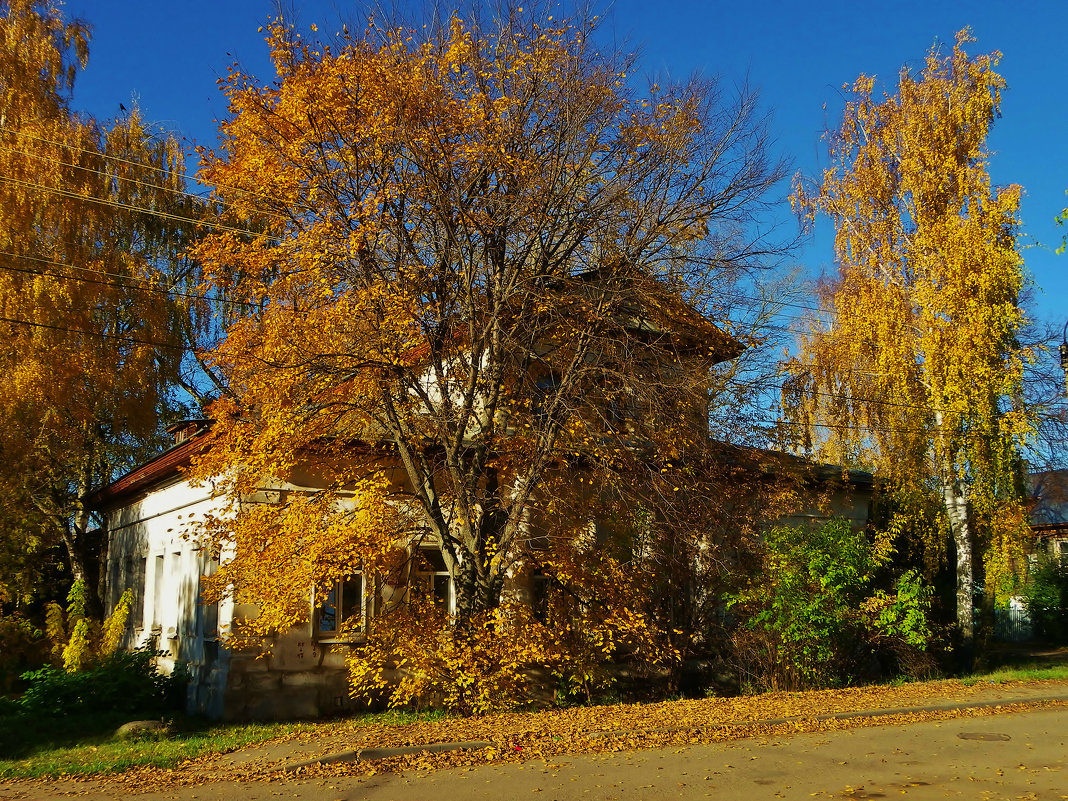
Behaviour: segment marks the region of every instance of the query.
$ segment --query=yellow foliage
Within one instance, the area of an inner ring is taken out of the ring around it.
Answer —
[[[874,467],[896,487],[899,514],[890,520],[890,531],[913,534],[930,567],[942,562],[947,532],[957,545],[960,616],[971,619],[969,514],[976,519],[993,590],[1010,561],[1003,555],[1014,549],[1000,539],[1023,527],[1001,525],[1019,505],[1016,484],[1020,448],[1032,431],[1032,419],[1020,403],[1023,369],[1030,356],[1016,339],[1025,319],[1018,300],[1025,279],[1016,240],[1019,186],[992,187],[988,169],[987,133],[998,114],[1004,80],[995,70],[999,54],[969,57],[963,48],[973,39],[964,29],[949,54],[933,48],[918,74],[902,69],[894,96],[874,97],[874,79],[863,75],[854,83],[821,185],[815,191],[799,183],[793,200],[804,215],[826,214],[833,220],[839,273],[822,294],[825,312],[812,321],[814,332],[802,337],[791,384],[783,398],[790,415],[804,430],[803,442],[831,460]]]
[[[62,651],[63,665],[68,672],[76,672],[84,668],[88,664],[93,652],[92,643],[91,625],[88,619],[83,618],[76,621],[69,641]]]
[[[52,646],[51,653],[54,663],[62,664],[69,673],[79,671],[116,652],[121,644],[133,601],[132,590],[125,590],[111,613],[102,624],[85,616],[86,590],[84,582],[76,581],[68,596],[68,608],[66,612],[56,603],[49,603],[46,608],[46,635]]]
[[[234,632],[235,643],[261,643],[307,618],[336,581],[360,571],[373,612],[365,651],[351,663],[360,694],[381,689],[387,667],[404,660],[396,703],[434,694],[469,712],[494,709],[525,684],[524,665],[583,672],[623,651],[652,662],[668,654],[648,645],[660,635],[640,595],[642,568],[599,558],[580,535],[607,496],[624,491],[672,505],[685,494],[682,481],[654,494],[651,463],[705,449],[710,365],[733,354],[738,344],[701,313],[718,279],[737,265],[722,249],[751,211],[724,198],[757,198],[776,179],[750,97],[721,109],[711,84],[699,81],[656,89],[654,103],[638,97],[622,82],[628,60],[600,53],[586,24],[528,22],[526,17],[483,24],[454,17],[431,34],[374,26],[336,49],[312,49],[279,23],[267,29],[278,80],[266,86],[236,71],[224,84],[231,107],[218,152],[204,153],[201,176],[246,237],[227,230],[204,238],[193,251],[207,273],[206,287],[254,305],[207,357],[232,390],[213,405],[211,442],[193,472],[231,502],[203,531],[222,566],[209,581],[209,595],[255,603],[260,612]],[[572,604],[557,633],[540,626],[502,597],[509,579],[541,564],[587,606]],[[455,619],[422,605],[412,581],[421,548],[439,549],[454,589]],[[320,489],[296,493],[299,475]],[[571,514],[552,514],[558,500]]]
[[[46,636],[51,644],[51,654],[53,661],[61,661],[63,649],[68,640],[68,636],[66,632],[64,611],[60,605],[51,601],[46,607],[46,623],[45,630]]]
[[[136,109],[108,126],[70,108],[76,72],[87,64],[89,32],[84,23],[63,19],[58,3],[14,0],[0,4],[0,305],[4,309],[6,346],[0,354],[0,445],[5,453],[3,482],[17,496],[12,508],[40,510],[47,540],[67,543],[74,576],[87,576],[84,539],[88,522],[80,497],[111,478],[116,461],[129,458],[130,443],[155,434],[158,408],[167,401],[168,383],[178,369],[182,340],[181,307],[167,291],[175,286],[163,279],[193,224],[194,203],[184,195],[180,146],[176,139],[151,129]],[[121,456],[115,457],[116,440],[121,440]],[[68,538],[60,530],[72,523]]]
[[[101,629],[100,645],[97,650],[100,657],[106,657],[115,653],[120,647],[133,602],[133,591],[126,588],[111,613],[105,620]]]

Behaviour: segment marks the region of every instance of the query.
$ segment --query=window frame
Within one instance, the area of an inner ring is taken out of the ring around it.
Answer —
[[[333,582],[326,599],[320,603],[317,597],[313,597],[312,629],[314,639],[319,642],[336,643],[359,641],[366,635],[368,610],[368,589],[366,577],[363,571],[359,570]],[[334,612],[332,628],[323,628],[323,610],[327,607],[340,610],[340,614]],[[343,631],[346,621],[358,615],[359,623],[347,631]],[[358,597],[355,601],[350,596],[354,594]],[[358,589],[354,588],[358,581]]]
[[[441,548],[436,545],[419,545],[414,550],[415,568],[414,572],[416,581],[420,586],[420,590],[425,592],[428,586],[435,605],[443,608],[446,613],[451,616],[455,615],[456,603],[454,578],[447,568]],[[427,554],[433,554],[438,558],[434,561]],[[439,588],[442,584],[444,588],[444,593],[439,593]],[[434,568],[428,571],[427,567]],[[440,568],[437,561],[440,560]]]

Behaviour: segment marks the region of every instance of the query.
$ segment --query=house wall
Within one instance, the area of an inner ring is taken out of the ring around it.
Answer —
[[[190,712],[226,719],[285,719],[317,717],[351,710],[345,656],[350,644],[317,639],[312,620],[277,637],[268,656],[226,648],[226,635],[235,621],[256,615],[256,607],[228,602],[209,606],[201,602],[201,578],[216,567],[195,540],[196,526],[207,514],[224,514],[223,503],[212,498],[209,487],[193,487],[183,479],[157,485],[107,512],[109,535],[109,603],[112,608],[125,588],[135,589],[135,602],[126,645],[132,647],[150,646],[164,652],[159,664],[166,673],[182,662],[192,675],[186,703]],[[790,525],[842,517],[861,527],[866,522],[871,487],[839,488],[818,492],[819,502],[779,520]],[[277,502],[280,490],[312,490],[315,478],[298,472],[291,478],[300,484],[286,483],[260,493],[249,501]],[[512,578],[505,590],[513,599],[534,601],[533,578],[527,570]]]
[[[872,486],[860,486],[854,487],[838,486],[829,492],[816,493],[819,502],[812,502],[810,506],[783,516],[775,521],[775,525],[789,526],[806,525],[819,525],[833,519],[846,520],[855,529],[862,529],[867,525],[872,497]]]
[[[344,644],[317,642],[310,622],[277,637],[269,656],[226,648],[226,637],[234,622],[256,614],[256,607],[228,602],[209,606],[201,600],[201,580],[217,567],[196,541],[197,526],[207,515],[224,513],[223,503],[211,497],[210,488],[190,486],[187,481],[177,480],[148,491],[107,512],[109,536],[108,608],[112,610],[126,587],[134,590],[134,603],[125,643],[127,648],[150,647],[163,652],[158,663],[163,673],[169,673],[180,663],[189,671],[191,679],[187,696],[187,711],[215,718],[245,720],[308,718],[345,711],[352,705],[348,696]],[[267,490],[251,501],[270,502],[278,494]],[[308,490],[308,486],[281,484],[277,489]]]
[[[162,652],[158,663],[162,671],[169,674],[180,661],[191,673],[188,710],[221,717],[229,655],[220,645],[220,632],[231,624],[232,604],[206,605],[201,602],[201,577],[214,569],[209,557],[190,535],[193,523],[220,509],[207,488],[191,486],[184,480],[157,487],[108,512],[108,607],[113,608],[127,587],[135,593],[125,645],[130,648],[149,647]]]

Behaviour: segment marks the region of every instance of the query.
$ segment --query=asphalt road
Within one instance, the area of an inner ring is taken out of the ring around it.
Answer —
[[[837,732],[748,739],[725,743],[605,755],[565,757],[548,764],[543,761],[400,775],[386,774],[358,779],[294,777],[272,782],[218,783],[146,792],[135,796],[140,801],[231,801],[278,801],[285,798],[306,801],[465,801],[517,799],[544,801],[715,799],[719,801],[774,799],[872,799],[887,798],[996,800],[1001,799],[1068,800],[1068,708],[1058,707],[1036,711],[899,726],[883,726]],[[81,784],[77,787],[0,783],[0,800],[51,801],[75,790],[80,801],[103,801],[131,797],[119,788]]]

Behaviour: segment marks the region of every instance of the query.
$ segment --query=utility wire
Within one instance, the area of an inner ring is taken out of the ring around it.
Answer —
[[[171,170],[115,156],[106,156],[98,150],[92,150],[38,136],[22,131],[17,132],[10,128],[0,128],[0,130],[13,136],[30,139],[88,155],[105,157],[115,162],[159,172],[165,175],[170,176],[176,174]],[[269,196],[238,187],[215,183],[219,187],[251,196],[256,198],[270,200]],[[185,183],[191,183],[196,182],[196,178],[186,173],[181,173],[180,176]],[[203,194],[185,192],[181,190],[174,190],[201,200],[207,199]],[[31,155],[25,151],[21,151],[23,155]],[[210,194],[212,189],[204,190]]]
[[[0,316],[0,322],[68,333],[90,338],[98,338],[174,350],[197,350],[188,346],[145,339],[130,335],[96,332],[4,316]],[[860,431],[888,433],[929,434],[929,429],[912,429],[890,426],[856,425],[821,423],[803,424],[782,419],[758,418],[762,424],[775,427],[790,426],[797,430],[804,430],[805,426],[834,430]],[[874,399],[862,399],[866,402],[887,405],[902,405],[930,412],[931,408]],[[995,433],[982,436],[1001,436]],[[68,346],[68,350],[77,351],[72,346]]]
[[[205,221],[173,214],[159,210],[148,209],[114,200],[104,200],[91,195],[85,195],[66,190],[0,175],[0,180],[24,188],[44,191],[64,197],[76,200],[89,202],[158,217],[159,218],[241,235],[255,237],[264,235],[263,233]]]
[[[215,297],[205,293],[188,292],[156,286],[148,285],[148,279],[132,277],[136,280],[144,281],[146,285],[107,281],[87,276],[72,275],[28,268],[22,268],[0,263],[0,270],[31,275],[43,275],[71,281],[96,284],[105,286],[159,294],[171,297],[177,297],[243,306],[259,310],[260,305],[250,302]],[[131,276],[99,270],[91,267],[83,267],[38,257],[24,256],[6,251],[0,251],[0,255],[20,260],[30,261],[47,265],[91,272],[101,276],[120,278],[131,278]]]
[[[183,292],[179,290],[106,281],[84,276],[74,276],[0,264],[0,270],[9,271],[32,275],[46,275],[62,279],[160,294],[172,297],[180,297],[222,303],[230,303],[256,309],[260,308],[257,304],[243,301],[229,301],[200,293]],[[947,411],[930,406],[852,395],[848,400],[864,403],[898,407],[930,412]],[[35,257],[22,257],[6,251],[0,251],[0,256],[8,256],[56,266],[85,270],[92,269]],[[0,318],[8,322],[35,325],[94,337],[94,332],[89,332],[5,318]],[[808,388],[805,393],[837,400],[844,399],[842,395]],[[724,381],[738,388],[747,388],[748,384],[730,379]],[[99,271],[98,274],[116,277],[126,277],[118,274]]]
[[[0,150],[26,158],[34,158],[47,164],[79,170],[107,181],[123,181],[154,191],[173,194],[197,201],[204,205],[208,199],[198,194],[181,189],[148,182],[129,176],[121,176],[84,165],[47,157],[38,153],[0,146]],[[174,174],[161,168],[101,154],[95,154],[103,159],[157,171],[169,176]],[[292,217],[276,212],[259,210],[265,216],[288,222],[292,222]],[[268,196],[260,195],[253,196],[267,201]],[[92,155],[93,151],[78,149]],[[183,183],[186,176],[182,175]]]
[[[138,338],[130,335],[114,334],[103,332],[95,332],[15,318],[0,316],[0,322],[27,326],[81,335],[86,337],[117,340],[134,344],[140,344],[168,349],[175,349],[186,350],[187,346]]]
[[[83,195],[39,184],[35,184],[0,175],[0,179],[30,188],[35,188],[73,198],[140,212],[144,214],[252,236],[261,235],[257,232],[188,218],[153,209],[148,209],[90,195]],[[201,196],[175,188],[152,184],[128,176],[118,177],[87,166],[45,157],[39,154],[0,146],[0,150],[38,159],[47,163],[78,169],[109,180],[113,179],[125,181],[157,191],[169,192],[203,201]],[[719,293],[724,297],[746,302],[752,305],[767,305],[793,308],[833,315],[829,310],[810,305],[753,296],[729,290]],[[96,151],[72,147],[70,149],[110,159],[117,162],[172,175],[170,171],[154,166],[115,157],[106,157]],[[267,212],[267,216],[289,222],[291,217],[273,212]],[[28,137],[60,146],[67,146],[41,137]],[[801,316],[777,314],[776,316],[791,319],[805,319]],[[247,193],[261,199],[271,199],[267,196],[249,192]]]

